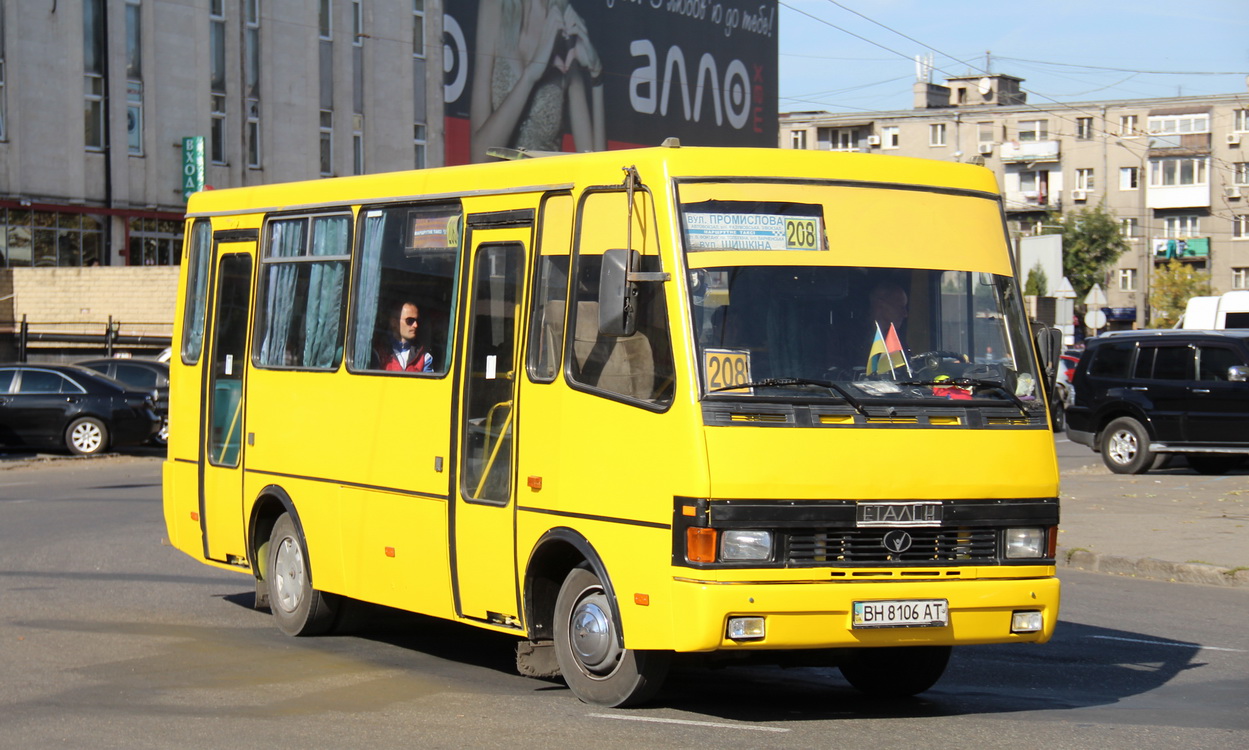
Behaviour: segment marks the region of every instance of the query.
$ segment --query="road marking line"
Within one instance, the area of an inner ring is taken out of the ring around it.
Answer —
[[[600,718],[635,721],[707,727],[779,733],[785,733],[792,730],[785,728],[763,727],[735,724],[665,718],[593,713],[587,715],[593,718]]]
[[[1199,650],[1207,650],[1238,653],[1248,653],[1241,649],[1205,646],[1198,644],[1190,644],[1170,642],[1166,642],[1120,637],[1092,635],[1087,637],[1097,639],[1112,640],[1119,641],[1172,647],[1187,648],[1195,648]]]

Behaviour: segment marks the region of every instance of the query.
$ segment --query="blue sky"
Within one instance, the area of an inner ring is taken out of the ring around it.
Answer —
[[[932,53],[935,83],[943,83],[948,75],[983,74],[988,50],[993,72],[1021,77],[1032,104],[1207,94],[1243,94],[1249,103],[1249,3],[1245,0],[1134,0],[1044,0],[1032,2],[951,0],[779,0],[780,112],[815,110],[838,112],[911,109],[916,54]]]

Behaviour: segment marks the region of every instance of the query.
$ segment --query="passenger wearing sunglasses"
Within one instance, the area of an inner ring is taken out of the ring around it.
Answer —
[[[428,372],[433,370],[433,357],[417,340],[420,317],[419,308],[413,302],[405,301],[393,307],[389,323],[389,331],[378,339],[374,346],[375,368],[389,371]]]

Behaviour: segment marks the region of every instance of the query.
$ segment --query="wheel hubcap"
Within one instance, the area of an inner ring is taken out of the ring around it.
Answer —
[[[1125,431],[1119,431],[1112,436],[1109,454],[1117,464],[1126,464],[1131,462],[1135,458],[1138,448],[1136,438],[1132,433]]]
[[[88,423],[84,423],[75,427],[72,434],[72,440],[76,448],[85,453],[89,453],[98,450],[101,444],[101,435],[99,430],[95,425]]]
[[[606,676],[617,667],[621,650],[617,644],[606,598],[600,591],[583,597],[571,613],[569,625],[571,647],[578,661],[591,676]]]
[[[304,564],[301,547],[291,538],[286,536],[280,543],[274,558],[273,573],[275,577],[277,600],[280,607],[287,613],[295,611],[299,605],[302,597]]]

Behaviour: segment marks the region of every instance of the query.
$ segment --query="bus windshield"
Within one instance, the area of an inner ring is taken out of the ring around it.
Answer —
[[[813,188],[796,200],[702,200],[682,204],[692,321],[697,343],[704,398],[783,400],[825,398],[848,402],[856,408],[897,403],[1008,406],[1025,417],[1043,419],[1044,410],[1030,336],[1014,281],[1000,265],[977,263],[992,250],[1004,256],[1002,235],[965,238],[963,246],[942,247],[941,231],[921,235],[905,221],[870,238],[841,230],[845,202],[835,188]],[[964,196],[938,196],[952,217],[983,211],[990,201]],[[846,265],[846,247],[854,247],[853,255],[882,265]],[[872,209],[862,190],[853,195],[865,211]]]

